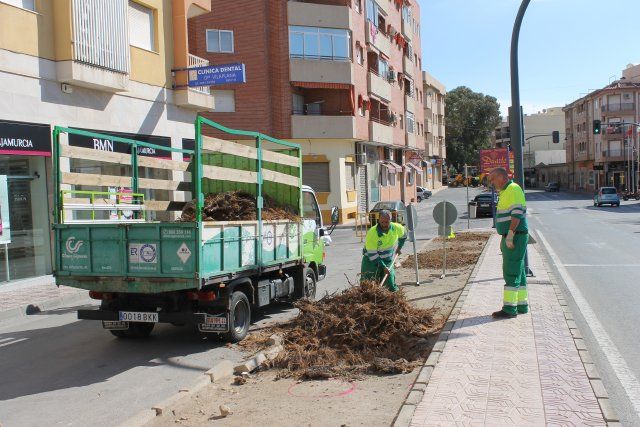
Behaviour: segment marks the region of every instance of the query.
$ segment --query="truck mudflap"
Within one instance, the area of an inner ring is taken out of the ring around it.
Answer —
[[[221,333],[228,332],[229,328],[229,324],[228,313],[212,314],[207,313],[177,312],[173,313],[151,312],[113,311],[100,309],[91,309],[87,310],[78,310],[78,319],[85,320],[101,320],[104,329],[113,330],[125,330],[129,328],[129,323],[135,322],[152,323],[188,324],[197,325],[199,331],[206,333]]]

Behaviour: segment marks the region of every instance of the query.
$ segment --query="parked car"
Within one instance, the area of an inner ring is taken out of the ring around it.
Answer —
[[[371,227],[377,224],[380,211],[385,210],[391,211],[392,221],[405,225],[406,213],[406,208],[402,201],[383,201],[376,203],[369,213],[369,220]]]
[[[559,190],[559,184],[556,182],[549,182],[545,187],[545,191],[550,192],[558,192]]]
[[[423,200],[427,199],[432,196],[432,192],[429,190],[425,188],[418,186],[417,187],[417,201],[420,202]]]
[[[615,187],[601,187],[595,195],[593,205],[598,207],[607,204],[618,207],[620,206],[620,200],[619,196]]]
[[[476,203],[477,207],[476,214],[478,216],[485,215],[492,216],[493,214],[492,208],[497,206],[498,200],[498,192],[494,193],[493,206],[492,205],[492,193],[490,192],[478,194],[470,203]]]

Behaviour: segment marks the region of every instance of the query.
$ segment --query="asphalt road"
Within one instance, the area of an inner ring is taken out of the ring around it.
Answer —
[[[626,425],[640,425],[638,410],[640,406],[640,344],[637,322],[640,315],[640,287],[638,283],[640,268],[638,253],[640,246],[640,201],[623,201],[620,207],[594,207],[592,199],[587,196],[565,193],[528,192],[527,196],[531,228],[541,233],[542,237],[540,244],[550,246],[552,258],[579,327],[585,337],[589,351],[594,359],[610,395],[613,404]]]
[[[147,409],[191,383],[202,373],[222,359],[241,361],[244,355],[235,347],[230,348],[213,339],[203,339],[191,329],[162,325],[157,326],[150,338],[138,341],[120,340],[103,330],[98,322],[76,320],[75,307],[68,307],[2,323],[0,327],[0,423],[3,427],[53,425],[116,425],[143,409]],[[318,296],[344,289],[348,283],[346,276],[355,281],[360,266],[362,245],[352,229],[336,229],[332,236],[333,242],[327,252],[328,277],[318,285]],[[466,229],[466,189],[448,189],[419,204],[418,248],[437,233],[437,227],[432,217],[433,205],[445,199],[455,204],[461,217],[454,228],[458,230]],[[287,305],[279,305],[261,314],[253,329],[291,317],[295,312]],[[487,227],[492,223],[490,219],[471,220],[471,227]],[[411,250],[411,243],[406,243],[405,252]],[[470,190],[471,198],[479,190]]]

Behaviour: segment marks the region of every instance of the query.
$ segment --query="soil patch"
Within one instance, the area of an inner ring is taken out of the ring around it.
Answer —
[[[243,221],[256,220],[256,198],[252,194],[240,191],[231,191],[220,193],[210,193],[205,196],[203,212],[203,221]],[[264,207],[262,213],[262,219],[267,221],[278,220],[288,220],[300,223],[301,219],[290,207],[280,205],[274,200],[268,196],[264,196]],[[196,212],[195,209],[195,202],[189,202],[184,206],[179,222],[190,222],[195,221]]]

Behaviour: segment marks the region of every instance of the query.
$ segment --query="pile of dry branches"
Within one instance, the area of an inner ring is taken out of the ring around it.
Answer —
[[[240,191],[230,191],[221,193],[214,193],[206,195],[204,202],[203,215],[203,221],[239,221],[256,220],[256,198],[251,194]],[[287,220],[300,222],[300,217],[295,214],[292,209],[280,206],[276,201],[268,197],[264,197],[264,207],[262,213],[262,220]],[[180,220],[182,222],[189,222],[194,221],[196,215],[194,202],[190,202],[184,207]]]

